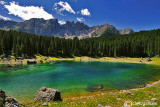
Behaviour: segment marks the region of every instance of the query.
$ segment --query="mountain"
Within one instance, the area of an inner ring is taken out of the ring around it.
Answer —
[[[19,22],[9,21],[0,20],[0,28],[3,29],[11,29],[28,33],[36,34],[38,35],[57,36],[69,38],[72,38],[76,36],[80,38],[86,38],[100,36],[104,34],[102,33],[108,33],[108,36],[116,34],[120,34],[120,35],[132,33],[134,31],[131,29],[117,30],[114,26],[106,24],[100,26],[96,26],[90,27],[84,24],[85,23],[77,22],[75,23],[74,21],[70,22],[71,21],[67,21],[66,24],[61,25],[59,24],[57,19],[52,19],[48,20],[40,19],[32,18],[34,19],[27,20],[23,22]]]
[[[8,21],[0,20],[0,28],[3,29],[9,29],[14,28],[14,26],[18,23],[13,21]]]

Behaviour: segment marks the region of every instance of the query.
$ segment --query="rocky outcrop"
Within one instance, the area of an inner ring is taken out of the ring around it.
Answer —
[[[5,92],[4,91],[0,89],[0,107],[3,107],[5,103]]]
[[[41,87],[35,96],[33,100],[36,101],[62,101],[61,96],[61,94],[59,90],[55,89],[48,88],[44,87],[42,87],[42,89]]]
[[[96,26],[90,27],[84,24],[85,23],[77,22],[75,23],[74,21],[70,22],[71,21],[67,21],[66,24],[61,25],[59,24],[57,19],[52,19],[48,20],[40,19],[32,18],[34,19],[27,20],[23,22],[6,21],[0,20],[0,28],[3,29],[13,29],[15,30],[24,32],[29,33],[40,35],[55,36],[57,36],[69,38],[78,37],[81,39],[91,37],[99,36],[105,32],[105,35],[106,33],[108,37],[109,36],[117,34],[128,34],[133,32],[133,30],[131,29],[117,30],[114,26],[107,24],[102,25],[100,26]]]
[[[18,102],[15,98],[8,96],[6,96],[5,101],[5,107],[19,107],[19,103]]]
[[[108,32],[108,35],[106,36],[113,36],[109,34],[109,32],[111,32],[115,34],[118,34],[119,33],[117,29],[113,26],[108,24],[103,24],[105,25],[98,26],[94,26],[90,28],[89,35],[91,37],[100,36],[104,33],[107,33]]]
[[[35,60],[27,60],[27,64],[37,64],[37,61]]]
[[[151,58],[146,58],[147,63],[148,62],[152,61]]]
[[[18,102],[15,98],[8,96],[6,96],[4,91],[0,89],[0,107],[19,107],[19,103]]]
[[[8,67],[13,68],[15,66],[10,64],[9,63]]]
[[[0,28],[6,29],[10,29],[14,28],[14,27],[17,23],[17,22],[6,20],[8,21],[0,20]]]
[[[129,28],[127,28],[123,30],[118,30],[119,32],[119,34],[123,35],[132,33],[135,32],[131,29]]]

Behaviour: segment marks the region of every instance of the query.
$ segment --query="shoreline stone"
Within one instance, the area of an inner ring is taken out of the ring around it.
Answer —
[[[37,61],[35,60],[27,60],[27,64],[37,64]]]
[[[19,107],[19,103],[18,102],[15,98],[8,96],[6,96],[5,103],[5,107]]]
[[[33,100],[36,101],[62,101],[61,94],[59,90],[55,89],[48,88],[44,87],[43,87],[39,89]]]
[[[5,103],[5,92],[4,91],[0,89],[0,107],[3,107]]]
[[[5,91],[4,91],[0,89],[0,107],[19,107],[19,103],[15,98],[8,96],[5,95]]]

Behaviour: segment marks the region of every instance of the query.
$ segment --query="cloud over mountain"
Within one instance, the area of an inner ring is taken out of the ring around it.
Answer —
[[[80,22],[85,21],[85,20],[82,16],[81,18],[77,18],[78,21]]]
[[[57,14],[63,15],[65,15],[61,12],[66,11],[70,13],[76,14],[74,10],[72,8],[67,2],[60,1],[60,2],[54,4],[54,10],[56,10]]]
[[[66,24],[66,21],[62,20],[61,20],[57,22],[61,25]]]
[[[4,5],[6,2],[2,1],[0,1],[0,4]]]
[[[10,18],[2,16],[3,15],[0,15],[0,19],[7,20],[12,20]]]
[[[81,12],[82,15],[87,16],[91,16],[91,14],[87,8],[86,9],[82,9]]]
[[[21,6],[17,3],[13,2],[11,2],[7,5],[4,5],[4,6],[9,12],[9,14],[12,14],[21,18],[24,20],[28,20],[32,18],[42,18],[46,20],[55,18],[50,14],[46,12],[42,6],[41,7],[35,6]]]

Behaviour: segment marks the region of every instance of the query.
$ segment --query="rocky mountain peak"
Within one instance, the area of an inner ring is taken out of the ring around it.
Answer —
[[[117,30],[114,26],[107,24],[90,27],[87,25],[83,23],[79,22],[70,21],[66,21],[66,24],[61,25],[58,23],[58,19],[52,19],[48,20],[33,18],[34,19],[27,20],[23,22],[6,21],[0,20],[0,28],[4,28],[13,29],[19,31],[36,34],[39,35],[55,36],[66,37],[72,37],[78,36],[79,38],[83,38],[99,36],[105,32],[106,35],[106,32],[109,32],[109,35],[114,34],[119,34],[123,35],[124,34],[128,34],[133,32],[133,30],[128,28],[123,30]],[[112,32],[114,33],[111,33]]]
[[[121,35],[133,33],[134,31],[132,29],[128,28],[121,30],[120,29],[118,30]]]

